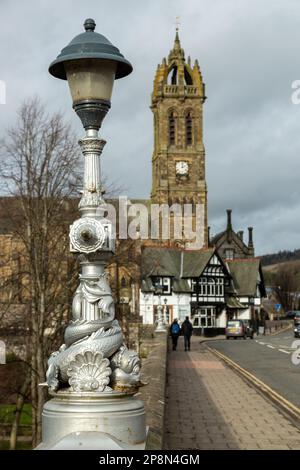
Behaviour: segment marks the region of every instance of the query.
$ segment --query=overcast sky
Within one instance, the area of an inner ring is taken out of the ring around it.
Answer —
[[[39,95],[51,111],[62,110],[68,120],[72,121],[79,138],[83,134],[80,122],[72,110],[66,82],[55,79],[48,74],[48,65],[74,36],[82,31],[85,18],[93,17],[97,24],[96,30],[104,35],[117,46],[134,67],[133,73],[127,78],[116,82],[112,100],[112,109],[103,123],[102,136],[108,141],[102,159],[105,175],[125,187],[129,197],[149,197],[151,182],[151,158],[153,143],[152,114],[149,107],[154,75],[157,65],[173,46],[176,16],[180,16],[180,39],[186,54],[198,59],[206,87],[207,100],[204,111],[204,141],[206,149],[206,177],[208,185],[209,223],[214,234],[224,228],[227,208],[233,208],[233,225],[236,230],[254,226],[254,238],[257,255],[284,249],[300,248],[300,105],[291,104],[292,82],[300,78],[300,0],[86,0],[0,0],[0,80],[6,81],[6,105],[0,105],[0,135],[4,134],[6,127],[14,122],[16,110],[25,99],[35,94]]]

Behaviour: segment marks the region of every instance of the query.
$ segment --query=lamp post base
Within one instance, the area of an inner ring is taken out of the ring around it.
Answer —
[[[131,395],[113,391],[105,393],[94,393],[84,392],[80,393],[68,392],[60,392],[53,394],[54,398],[45,403],[42,416],[43,428],[43,441],[35,450],[119,450],[132,450],[145,449],[146,441],[146,435],[145,412],[143,402]]]
[[[164,323],[158,323],[158,324],[155,330],[155,333],[166,333],[167,329],[166,331],[166,327]]]

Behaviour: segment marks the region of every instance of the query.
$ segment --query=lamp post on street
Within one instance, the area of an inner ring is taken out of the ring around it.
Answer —
[[[161,302],[161,296],[163,292],[163,286],[157,284],[155,287],[155,294],[159,295],[158,296],[157,315],[157,326],[155,330],[156,333],[161,333],[161,332],[165,333],[166,331],[166,327],[163,318],[163,308]]]
[[[114,236],[111,222],[105,218],[105,204],[101,179],[100,158],[105,142],[98,135],[102,122],[109,109],[114,80],[131,74],[132,66],[115,47],[102,34],[95,33],[95,20],[87,19],[84,24],[85,31],[74,38],[51,64],[49,68],[50,75],[68,81],[74,108],[87,134],[79,142],[84,158],[84,176],[83,193],[79,205],[81,217],[73,223],[70,229],[70,250],[78,254],[81,267],[78,287],[73,298],[72,319],[66,327],[64,335],[64,344],[49,357],[46,383],[53,398],[45,404],[43,412],[43,441],[38,449],[140,449],[145,447],[145,413],[143,403],[134,397],[140,385],[140,360],[135,351],[128,350],[124,344],[121,329],[115,317],[115,307],[105,268],[109,259],[114,252]]]
[[[167,313],[168,309],[167,311],[168,307],[167,305],[168,299],[166,298],[164,298],[164,322],[167,327],[168,324]]]

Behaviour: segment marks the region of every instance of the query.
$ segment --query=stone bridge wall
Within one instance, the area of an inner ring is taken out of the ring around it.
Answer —
[[[149,428],[146,449],[153,450],[158,450],[163,449],[163,432],[164,426],[165,404],[166,375],[167,363],[167,335],[164,333],[155,334],[153,326],[139,324],[138,328],[139,332],[139,344],[138,348],[140,356],[142,360],[142,375],[141,373],[142,382],[148,384],[139,389],[138,397],[144,402],[146,411],[146,423]]]

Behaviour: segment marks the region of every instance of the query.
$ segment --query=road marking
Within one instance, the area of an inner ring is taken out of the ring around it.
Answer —
[[[266,346],[272,349],[275,349],[275,347],[269,344]]]
[[[215,349],[210,347],[206,344],[207,349],[222,359],[226,363],[234,369],[238,371],[242,375],[251,382],[264,393],[274,400],[279,406],[283,408],[298,419],[300,418],[300,408],[299,408],[291,402],[286,399],[265,383],[252,374],[248,371],[232,360],[227,356],[221,353]]]
[[[259,342],[258,340],[258,343],[262,345],[266,345],[267,344],[263,342]]]
[[[283,349],[278,349],[278,351],[288,354],[290,354],[290,351],[287,351]]]

